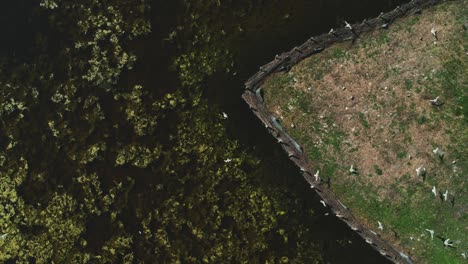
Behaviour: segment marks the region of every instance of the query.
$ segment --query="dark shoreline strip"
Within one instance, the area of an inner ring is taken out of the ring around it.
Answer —
[[[336,216],[346,223],[353,230],[382,255],[394,263],[408,263],[412,264],[411,259],[405,254],[400,252],[389,243],[372,230],[366,228],[358,222],[351,212],[324,183],[315,181],[313,175],[312,162],[309,161],[302,149],[297,147],[297,143],[282,129],[274,122],[276,119],[268,110],[259,91],[257,91],[264,82],[267,77],[274,73],[282,71],[288,71],[293,66],[304,59],[320,52],[335,43],[356,39],[363,33],[372,31],[380,28],[385,29],[398,18],[410,15],[419,14],[423,9],[441,2],[441,0],[414,0],[396,8],[392,11],[380,15],[376,18],[365,20],[361,23],[352,25],[352,29],[344,28],[334,30],[332,34],[323,34],[319,36],[311,38],[301,45],[292,49],[291,51],[275,56],[274,60],[260,67],[260,70],[249,79],[245,84],[246,90],[242,97],[271,134],[275,137],[287,153],[289,157],[301,170],[305,179],[323,200]]]

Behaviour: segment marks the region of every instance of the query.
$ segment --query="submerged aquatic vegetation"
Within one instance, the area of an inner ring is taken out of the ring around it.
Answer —
[[[258,159],[242,149],[234,140],[228,138],[220,116],[196,93],[188,93],[175,88],[172,92],[157,91],[139,84],[119,85],[118,81],[133,65],[137,59],[129,47],[132,40],[150,33],[147,1],[88,0],[79,2],[46,0],[34,9],[35,15],[48,18],[47,31],[39,32],[30,58],[20,61],[11,56],[3,59],[0,66],[0,262],[89,263],[178,262],[273,262],[294,260],[311,263],[321,259],[307,229],[308,222],[298,223],[298,219],[313,219],[313,214],[291,194],[263,184],[255,176],[258,169]],[[203,76],[225,67],[209,59],[200,69]],[[297,217],[287,218],[288,213]],[[215,49],[222,50],[222,44]]]

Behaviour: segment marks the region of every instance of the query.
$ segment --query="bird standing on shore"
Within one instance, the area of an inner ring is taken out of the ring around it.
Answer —
[[[436,40],[438,40],[438,33],[436,29],[434,28],[432,28],[431,31],[431,33]]]
[[[445,154],[444,153],[441,149],[437,147],[437,148],[433,150],[433,153],[437,155],[440,159],[443,159]]]
[[[416,169],[417,174],[418,178],[420,176],[424,176],[426,172],[426,167],[425,169],[422,165]]]

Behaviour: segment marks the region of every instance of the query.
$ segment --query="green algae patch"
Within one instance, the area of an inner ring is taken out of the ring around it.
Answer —
[[[349,206],[360,221],[421,263],[463,263],[463,254],[468,254],[468,203],[466,177],[468,171],[467,148],[468,136],[467,57],[467,28],[468,14],[465,1],[449,1],[427,9],[422,14],[401,18],[387,30],[382,29],[365,34],[356,40],[337,44],[300,62],[289,71],[273,74],[263,83],[265,104],[271,113],[281,121],[287,132],[303,146],[312,164],[320,169],[322,179],[331,181],[330,188]],[[443,245],[447,238],[453,247]],[[350,173],[350,166],[357,169],[357,173]],[[378,229],[379,220],[383,226],[383,230]],[[434,238],[427,230],[434,230]]]

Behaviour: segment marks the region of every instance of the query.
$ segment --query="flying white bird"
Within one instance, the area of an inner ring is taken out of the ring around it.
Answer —
[[[426,172],[426,168],[425,168],[422,166],[418,167],[416,170],[418,178],[419,176],[423,176]]]
[[[437,191],[435,186],[433,186],[432,190],[432,194],[433,193],[436,198],[437,196]]]
[[[232,159],[228,158],[223,161],[226,163],[228,163],[232,161]]]
[[[319,201],[324,205],[322,206],[326,207],[326,205],[325,201],[321,200]]]
[[[431,29],[431,34],[433,35],[435,39],[438,39],[437,33],[438,33],[436,29],[434,28]]]
[[[319,173],[320,172],[318,169],[314,175],[316,183],[317,182],[320,180]]]
[[[223,119],[228,119],[228,115],[224,112],[222,113]]]
[[[383,226],[381,222],[379,220],[378,222],[378,226],[379,224],[378,229],[383,230]]]
[[[425,230],[430,233],[431,237],[432,240],[434,236],[434,230],[426,229]]]
[[[6,232],[4,235],[3,233],[0,237],[1,240],[5,239],[8,235]]]
[[[352,164],[349,170],[349,172],[353,174],[357,173],[357,171],[354,167]]]
[[[346,25],[345,27],[351,30],[353,29],[351,25],[346,21],[344,21]]]
[[[447,191],[443,194],[444,200],[445,201],[447,201],[448,197],[448,190],[445,190]]]
[[[449,247],[453,247],[453,243],[449,240],[451,239],[446,239],[444,242],[444,246],[447,247],[448,246]]]
[[[442,103],[439,96],[438,96],[434,99],[428,101],[432,104],[430,105],[438,106],[442,105]]]

